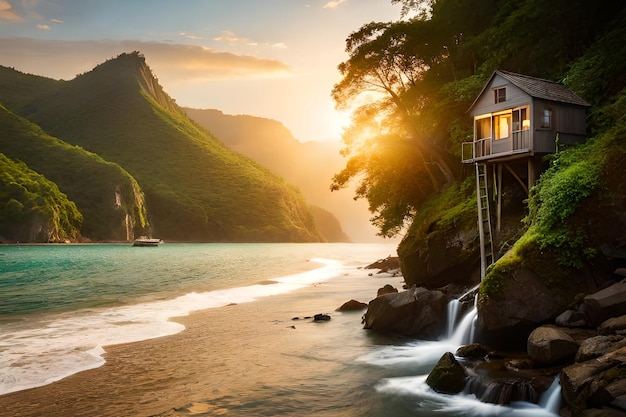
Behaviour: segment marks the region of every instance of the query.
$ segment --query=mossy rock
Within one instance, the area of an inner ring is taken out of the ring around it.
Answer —
[[[467,376],[465,369],[456,359],[452,353],[446,352],[440,359],[427,378],[426,382],[431,388],[437,392],[447,394],[457,394],[464,390],[466,384]]]

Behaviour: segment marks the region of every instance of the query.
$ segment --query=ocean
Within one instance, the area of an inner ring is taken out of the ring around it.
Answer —
[[[361,328],[361,312],[336,312],[336,308],[352,298],[367,303],[385,283],[401,288],[403,278],[362,268],[376,260],[395,254],[395,244],[165,244],[158,247],[137,248],[126,244],[54,245],[0,245],[0,416],[14,416],[236,416],[554,416],[547,405],[516,404],[510,407],[482,403],[469,395],[450,396],[433,393],[424,382],[428,372],[445,351],[454,351],[459,337],[443,335],[440,342],[425,342],[377,335]],[[330,315],[330,321],[315,322],[310,318],[319,312]]]

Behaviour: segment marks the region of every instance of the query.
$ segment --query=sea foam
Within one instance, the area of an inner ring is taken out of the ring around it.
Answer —
[[[192,312],[231,304],[252,302],[261,298],[296,290],[338,276],[343,268],[341,262],[317,258],[310,261],[322,264],[320,268],[293,275],[270,279],[271,284],[261,284],[204,292],[193,292],[168,300],[149,302],[100,310],[96,309],[83,310],[51,316],[40,316],[35,325],[17,322],[4,325],[0,334],[0,394],[4,394],[45,385],[56,381],[78,372],[99,367],[104,364],[103,354],[107,345],[128,343],[175,334],[183,330],[185,326],[168,320],[173,317],[185,316]]]

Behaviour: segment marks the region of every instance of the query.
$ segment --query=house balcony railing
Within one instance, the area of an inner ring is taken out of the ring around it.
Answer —
[[[530,130],[514,131],[511,137],[503,139],[495,140],[491,137],[478,139],[472,142],[462,142],[462,163],[472,163],[476,161],[483,160],[510,155],[527,152],[531,151],[531,137]]]

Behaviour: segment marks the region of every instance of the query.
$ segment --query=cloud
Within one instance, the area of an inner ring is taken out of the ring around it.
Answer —
[[[323,8],[327,8],[332,9],[336,8],[343,3],[349,1],[347,0],[338,0],[334,1],[330,1],[323,6]]]
[[[37,24],[37,29],[45,31],[47,31],[51,30],[51,27],[48,25],[43,24],[39,24],[38,26]]]
[[[17,22],[23,20],[21,16],[20,17],[10,3],[6,0],[0,0],[0,20],[13,21]]]
[[[177,34],[188,39],[197,40],[205,39],[203,37],[196,35],[191,34],[184,32],[180,32]]]
[[[58,79],[71,79],[77,74],[87,72],[99,64],[124,52],[140,51],[146,58],[146,62],[161,81],[176,82],[195,80],[214,80],[232,78],[284,77],[292,72],[291,68],[281,61],[219,51],[199,46],[153,42],[104,40],[96,41],[69,41],[26,38],[0,38],[0,65],[11,66],[21,71]]]
[[[50,19],[50,22],[58,24],[63,24],[64,22],[63,20],[57,19]]]
[[[218,36],[213,38],[214,41],[219,42],[225,42],[231,45],[237,45],[256,46],[259,44],[250,40],[246,38],[241,38],[235,35],[235,33],[231,31],[224,31]]]

